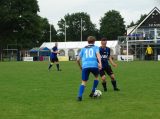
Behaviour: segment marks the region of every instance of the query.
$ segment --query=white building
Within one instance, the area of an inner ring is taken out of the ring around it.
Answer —
[[[145,52],[148,45],[150,45],[152,47],[153,51],[154,55],[153,53],[152,59],[157,60],[158,55],[160,55],[160,9],[159,9],[156,7],[152,9],[144,19],[143,21],[142,21],[138,24],[134,26],[127,28],[127,36],[128,40],[132,40],[132,42],[130,41],[128,49],[128,53],[132,55],[134,55],[134,59],[144,60],[145,58]],[[124,49],[126,48],[126,44],[122,44],[121,47],[124,47]]]
[[[144,38],[142,39],[160,39],[160,11],[156,6],[155,8],[150,11],[150,12],[142,22],[134,26],[127,28],[127,36],[130,36],[131,38],[131,39],[133,38],[140,39]]]
[[[82,48],[86,46],[88,44],[87,41],[84,41],[80,42],[58,42],[58,48],[60,53],[59,57],[60,56],[64,58],[64,56],[67,60],[70,56],[71,60],[76,58],[76,57],[79,53],[81,49]],[[120,49],[118,43],[118,41],[107,41],[107,46],[111,48],[111,53],[112,55],[116,55],[119,54],[120,51],[118,50]],[[46,47],[50,49],[54,48],[52,47],[55,46],[55,42],[45,42],[39,47],[41,48]],[[101,41],[96,41],[95,44],[96,46],[100,46],[101,45]]]

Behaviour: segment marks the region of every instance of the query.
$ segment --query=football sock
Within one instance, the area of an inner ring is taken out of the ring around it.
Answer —
[[[52,65],[51,63],[48,68],[49,70],[52,66]]]
[[[79,89],[79,93],[78,97],[82,97],[85,87],[84,85],[80,85]]]
[[[116,80],[112,80],[111,82],[112,84],[114,89],[118,88],[117,87],[117,85]]]
[[[94,80],[92,91],[92,92],[96,92],[95,91],[98,85],[99,81],[98,80]]]
[[[56,64],[57,69],[59,72],[59,64]]]
[[[102,85],[104,89],[104,91],[107,91],[107,86],[106,82],[102,82]]]

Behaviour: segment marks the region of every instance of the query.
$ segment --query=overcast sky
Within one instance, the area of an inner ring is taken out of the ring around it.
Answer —
[[[60,19],[65,17],[64,16],[68,13],[71,14],[71,13],[82,12],[86,12],[90,15],[92,23],[96,24],[97,28],[99,28],[99,21],[101,17],[103,17],[106,12],[113,9],[119,11],[122,16],[124,19],[126,25],[130,24],[131,21],[137,21],[140,17],[141,14],[148,14],[155,6],[159,8],[160,10],[160,0],[37,0],[39,5],[40,9],[39,15],[48,19],[50,23],[54,25],[57,30],[58,28],[57,24]]]

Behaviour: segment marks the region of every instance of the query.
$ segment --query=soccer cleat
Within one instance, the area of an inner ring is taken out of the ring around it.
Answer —
[[[82,97],[78,97],[77,100],[78,101],[82,101]]]
[[[60,68],[58,71],[62,71]]]
[[[89,96],[90,97],[92,98],[94,96],[94,92],[91,92]]]
[[[116,88],[114,88],[114,91],[120,91],[120,89]]]

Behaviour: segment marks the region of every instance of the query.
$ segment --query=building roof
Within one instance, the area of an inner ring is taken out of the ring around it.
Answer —
[[[147,19],[149,22],[149,18],[153,18],[151,16],[155,13],[153,12],[157,12],[160,16],[160,10],[156,7],[154,8],[153,8],[143,21],[140,23],[133,29],[129,32],[128,32],[127,36],[128,35],[132,33],[137,30],[140,26],[144,24],[145,21],[146,23]],[[160,22],[160,20],[155,19],[159,22]]]
[[[135,26],[132,26],[128,28],[127,29],[127,34],[128,36],[131,32],[132,30],[133,32],[133,28],[134,30],[137,26],[138,25],[133,25]]]

